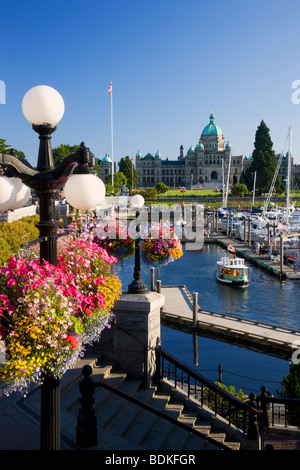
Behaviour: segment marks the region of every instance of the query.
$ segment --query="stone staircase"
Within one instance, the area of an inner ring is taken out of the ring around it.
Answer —
[[[218,443],[225,443],[229,450],[240,450],[240,442],[227,442],[225,432],[214,429],[209,421],[200,421],[197,412],[187,408],[185,403],[170,393],[153,386],[146,389],[142,387],[140,381],[127,378],[125,373],[114,370],[110,364],[99,363],[95,357],[82,361],[81,367],[85,364],[90,364],[93,368],[92,378],[96,382],[101,381],[122,391],[187,425],[203,433],[214,441],[212,442],[181,428],[170,422],[109,391],[102,387],[96,387],[94,408],[97,419],[98,437],[98,445],[87,448],[90,450],[219,450]],[[80,407],[79,400],[79,392],[80,368],[75,371],[69,371],[61,381],[61,411],[62,447],[69,448],[76,448],[75,438],[78,412]]]

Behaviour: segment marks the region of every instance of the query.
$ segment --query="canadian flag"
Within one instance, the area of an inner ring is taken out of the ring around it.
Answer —
[[[228,244],[227,246],[227,250],[233,253],[235,253],[235,249],[231,246],[233,245]]]
[[[108,94],[110,94],[112,90],[112,84],[111,82],[108,90]]]

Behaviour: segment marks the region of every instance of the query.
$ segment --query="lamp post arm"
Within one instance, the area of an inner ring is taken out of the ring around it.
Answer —
[[[38,172],[38,171],[33,168],[27,161],[20,158],[14,155],[9,154],[5,154],[1,152],[0,153],[0,164],[3,165],[9,166],[13,171],[15,173],[22,179],[22,176],[27,177],[35,176]]]
[[[37,171],[27,162],[14,155],[5,154],[0,151],[0,165],[5,165],[11,168],[15,176],[18,176],[27,186],[37,189],[43,181],[50,183],[59,182],[59,185],[55,184],[53,185],[57,188],[63,186],[68,177],[75,168],[75,173],[91,173],[93,168],[93,156],[83,142],[77,150],[77,151],[69,155],[55,168],[44,171]]]

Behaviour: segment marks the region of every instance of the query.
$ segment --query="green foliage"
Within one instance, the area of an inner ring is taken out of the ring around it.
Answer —
[[[162,181],[161,183],[157,183],[155,186],[155,189],[158,194],[162,194],[168,191],[168,189],[169,189],[167,185],[165,185]]]
[[[39,215],[33,215],[35,216],[26,217],[10,223],[4,222],[0,223],[0,264],[2,265],[14,254],[18,252],[22,244],[29,241],[33,240],[39,236],[39,231],[35,226],[39,220]]]
[[[242,196],[247,195],[248,193],[248,189],[246,185],[247,184],[239,183],[238,183],[234,185],[234,186],[231,190],[231,194],[235,196],[235,195]]]
[[[61,144],[61,145],[55,148],[53,148],[52,153],[53,153],[54,165],[57,166],[69,155],[75,153],[76,151],[79,147],[79,145],[75,145],[71,146],[67,144]]]
[[[144,189],[146,190],[139,190],[134,193],[139,194],[143,196],[146,202],[147,201],[152,200],[156,200],[157,198],[157,194],[154,186],[149,188]]]
[[[231,385],[228,387],[224,385],[225,384],[218,382],[214,382],[220,387],[236,397],[242,401],[246,401],[247,399],[246,395],[245,395],[241,389],[237,392],[235,389],[235,387]]]
[[[119,168],[119,172],[123,173],[127,180],[127,186],[131,189],[135,187],[138,181],[138,174],[136,170],[135,171],[134,166],[129,156],[124,157],[126,158],[122,157],[118,164]]]
[[[275,153],[273,149],[273,143],[270,136],[270,131],[263,120],[262,120],[256,132],[254,146],[254,150],[252,155],[253,159],[250,167],[245,170],[242,180],[244,180],[249,190],[252,190],[253,186],[255,171],[256,173],[256,188],[259,193],[263,193],[268,192],[272,182],[276,168],[276,162]],[[278,174],[275,186],[276,192],[282,192],[283,186],[280,180],[280,176]]]
[[[6,144],[6,140],[4,139],[0,139],[0,152],[2,152],[6,154],[10,154],[12,147]],[[15,152],[18,157],[21,158],[25,159],[25,155],[22,151],[14,149]]]
[[[105,184],[107,185],[107,194],[109,194],[109,191],[113,190],[113,192],[115,195],[119,193],[121,188],[122,184],[127,184],[127,179],[125,175],[121,172],[118,172],[114,173],[114,184],[112,189],[111,185],[112,187],[112,175],[110,174],[106,176]]]
[[[283,398],[299,398],[300,400],[300,364],[297,364],[291,363],[289,367],[289,373],[285,376],[284,376],[282,381],[281,382],[282,390],[277,393]]]
[[[288,375],[284,376],[281,382],[282,391],[277,391],[278,395],[282,398],[289,398],[300,399],[300,364],[290,363]],[[292,404],[288,404],[286,408],[287,410],[287,421],[289,425],[295,426],[299,427],[299,406]]]

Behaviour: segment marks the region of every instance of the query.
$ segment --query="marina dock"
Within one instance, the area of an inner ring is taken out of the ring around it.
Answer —
[[[262,255],[257,254],[253,252],[251,247],[243,242],[232,237],[227,236],[220,233],[215,233],[211,239],[209,239],[210,242],[214,242],[222,246],[226,249],[229,243],[236,251],[237,255],[249,261],[255,265],[279,277],[284,277],[293,278],[294,276],[299,279],[299,272],[296,276],[292,267],[285,264],[282,265],[282,271],[278,257],[271,260],[268,254]]]
[[[162,321],[167,324],[184,325],[199,332],[208,333],[227,340],[234,340],[263,350],[267,350],[279,356],[291,357],[291,354],[300,348],[300,331],[279,326],[271,325],[243,318],[201,309],[199,305],[195,305],[194,297],[183,284],[182,286],[161,286],[161,292],[165,299],[165,303],[161,313]]]

